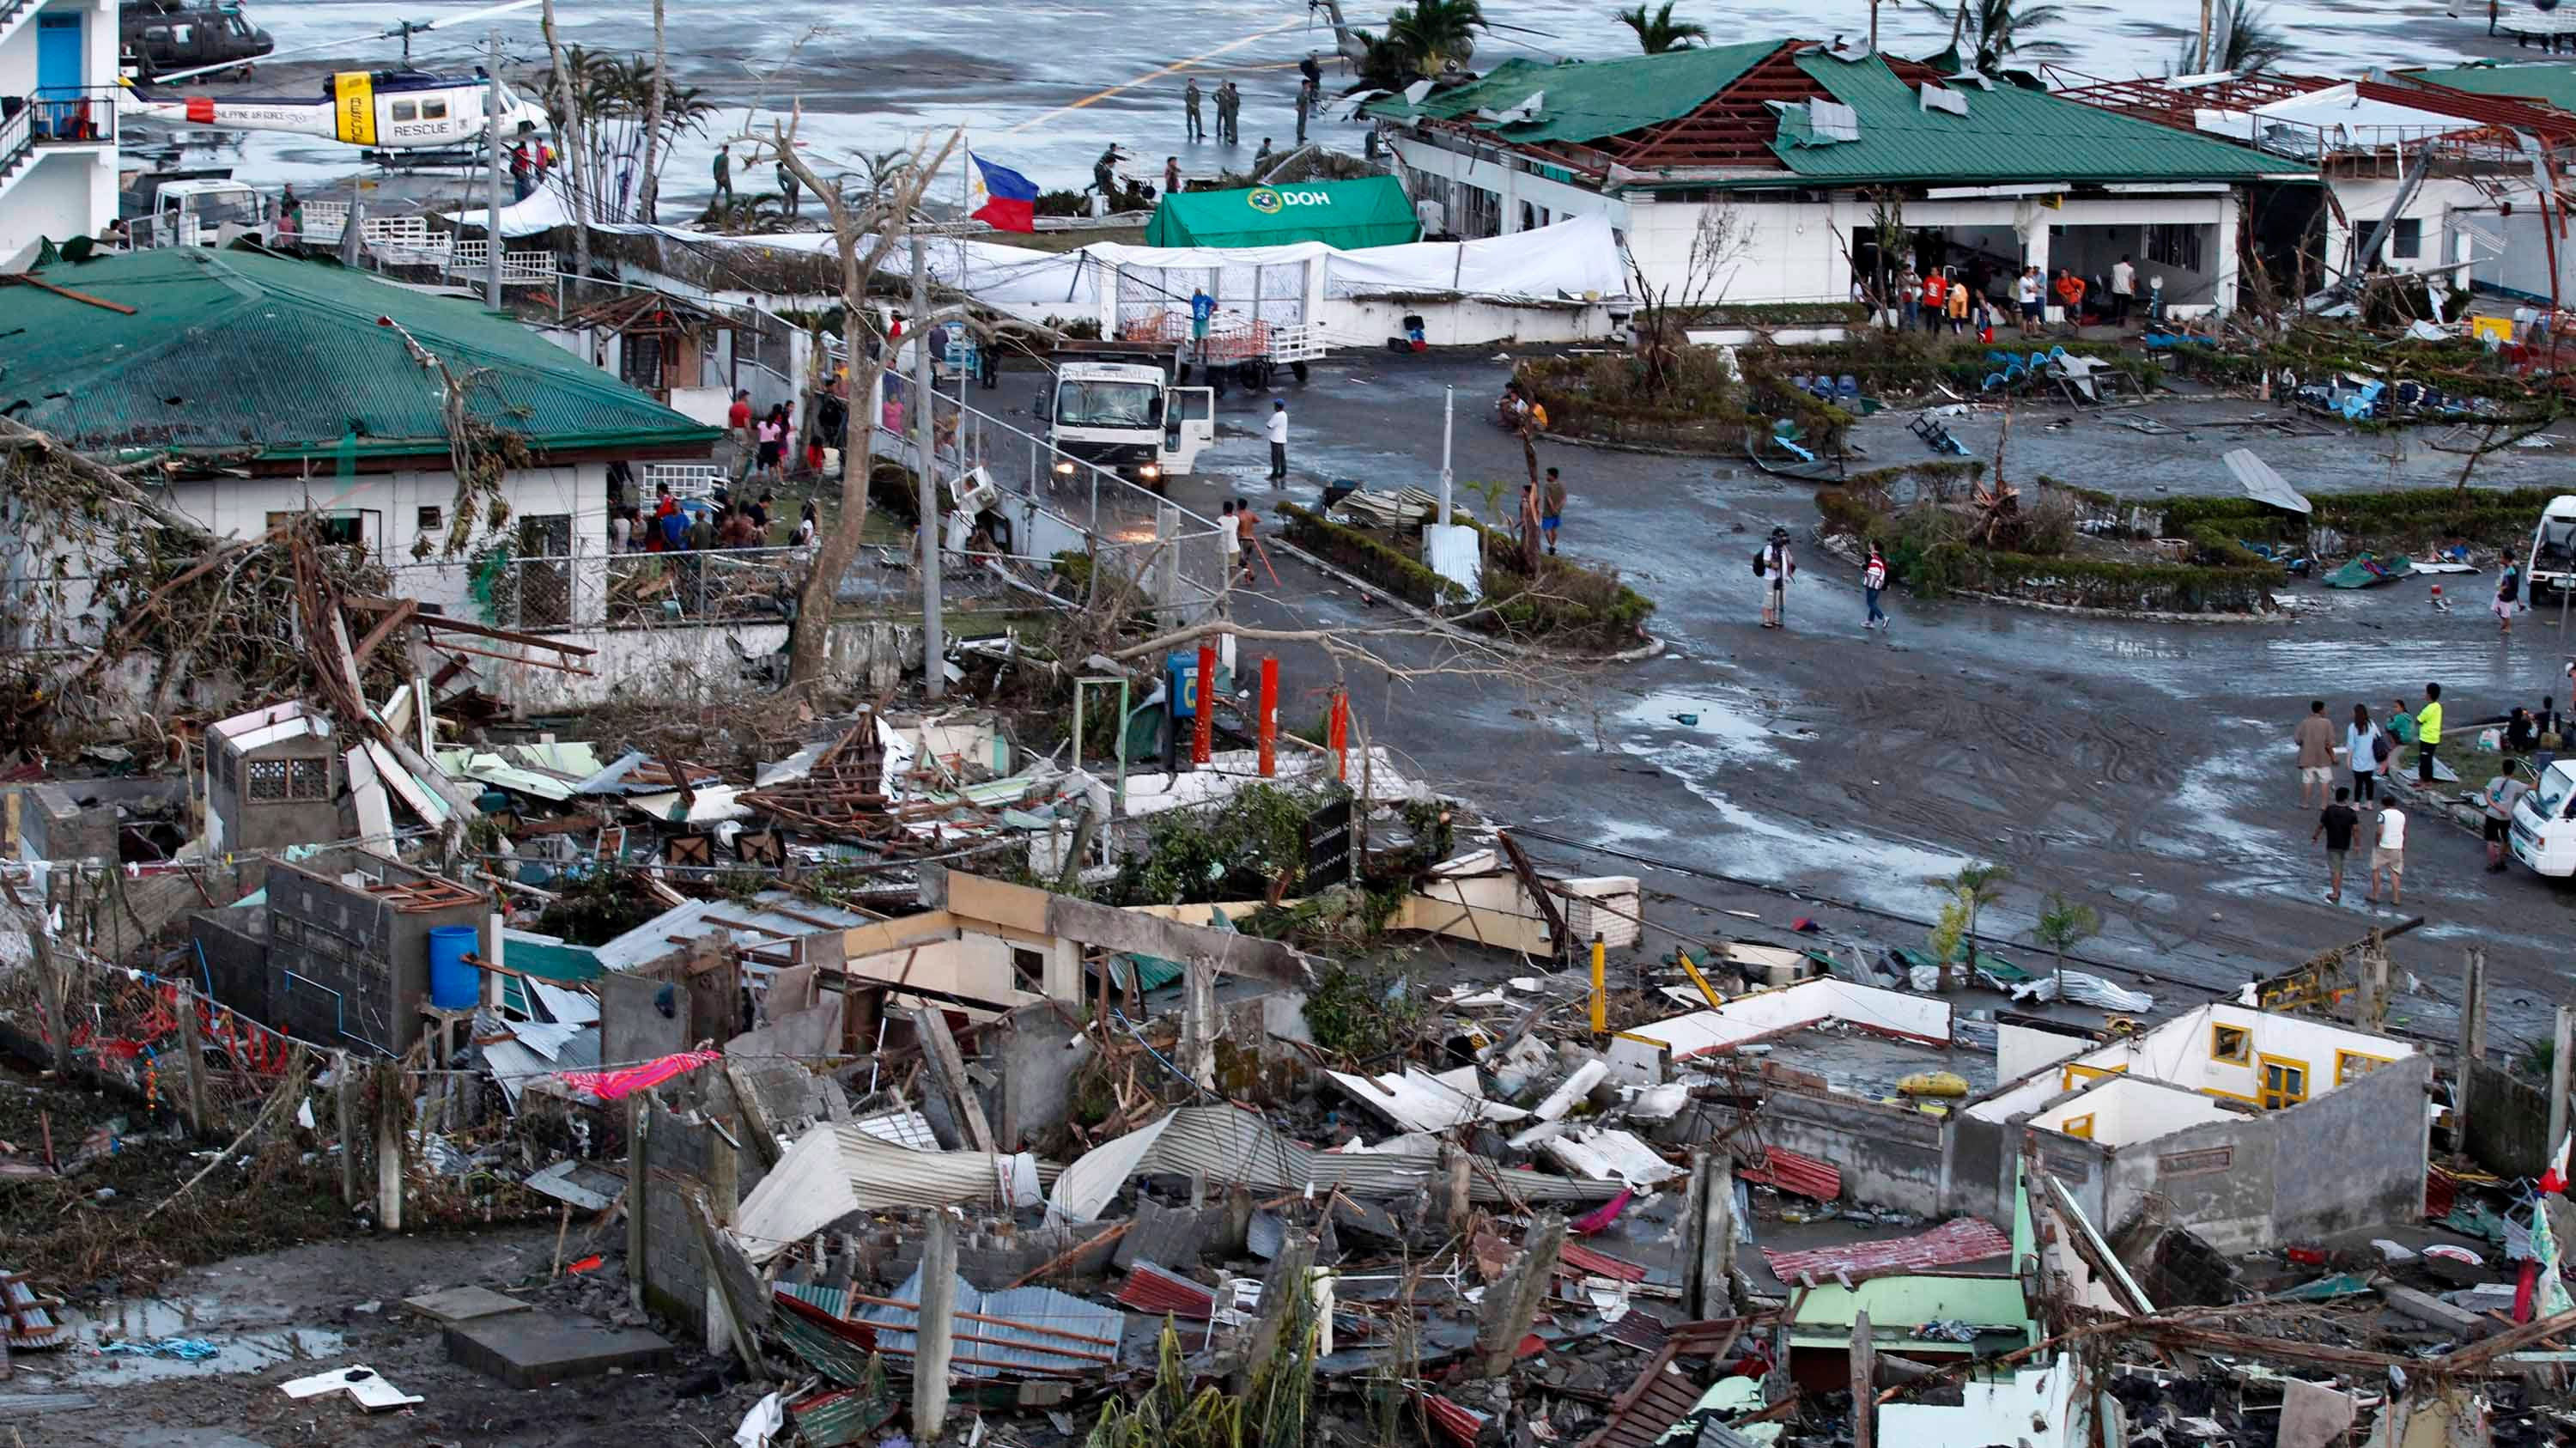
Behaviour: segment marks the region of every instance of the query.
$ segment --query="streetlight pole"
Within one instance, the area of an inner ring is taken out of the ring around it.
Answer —
[[[917,231],[912,236],[912,324],[908,331],[916,350],[913,390],[919,468],[918,489],[923,578],[923,623],[926,697],[934,702],[944,697],[944,645],[941,612],[942,516],[939,505],[933,413],[937,399],[933,386],[925,241]]]
[[[1452,436],[1454,425],[1454,385],[1445,389],[1444,404],[1443,451],[1440,478],[1438,522],[1443,527],[1449,526],[1452,520],[1453,473],[1452,468]]]
[[[500,227],[503,187],[503,168],[501,125],[504,93],[500,78],[501,32],[497,25],[490,30],[487,42],[487,244],[489,251],[485,292],[487,308],[497,311],[503,306],[502,273],[504,243]]]

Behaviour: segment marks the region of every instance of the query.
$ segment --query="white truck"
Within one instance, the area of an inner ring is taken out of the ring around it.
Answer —
[[[2548,502],[2535,529],[2525,571],[2531,605],[2537,609],[2544,601],[2544,589],[2553,594],[2576,591],[2576,495],[2561,495]]]
[[[1071,480],[1087,462],[1159,491],[1167,477],[1194,473],[1200,454],[1215,443],[1214,394],[1210,388],[1173,386],[1170,369],[1152,360],[1117,360],[1097,353],[1079,360],[1059,360],[1049,384],[1034,400],[1033,414],[1044,421],[1053,475]]]
[[[2576,874],[2576,760],[2557,760],[2538,775],[2538,782],[2519,796],[2514,805],[2509,833],[2510,849],[2516,858],[2540,875],[2563,878]]]
[[[221,178],[204,177],[162,181],[151,190],[141,214],[128,220],[132,244],[138,248],[162,246],[220,246],[246,234],[266,243],[270,238],[273,218],[269,201],[247,183]]]

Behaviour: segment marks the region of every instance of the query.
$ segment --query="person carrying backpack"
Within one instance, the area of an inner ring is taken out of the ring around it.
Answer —
[[[1754,556],[1753,565],[1756,576],[1766,579],[1762,623],[1765,628],[1785,627],[1785,599],[1788,582],[1797,570],[1791,550],[1788,530],[1784,527],[1775,527],[1763,549]]]

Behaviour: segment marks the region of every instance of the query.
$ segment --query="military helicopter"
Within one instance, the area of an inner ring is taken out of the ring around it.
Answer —
[[[124,93],[120,108],[128,114],[187,125],[286,132],[332,139],[373,150],[440,150],[478,146],[485,136],[490,83],[482,73],[455,76],[404,69],[343,71],[327,76],[310,95],[167,95],[138,85]],[[542,0],[511,0],[504,4],[460,16],[424,22],[402,22],[360,40],[401,36],[408,62],[410,35],[490,18],[536,6]],[[503,87],[500,127],[505,137],[552,130],[546,111]],[[233,67],[219,64],[178,70],[160,77],[166,83]],[[296,47],[279,55],[350,46],[347,38]]]
[[[268,32],[252,27],[237,3],[190,3],[186,0],[126,0],[121,7],[120,34],[123,66],[138,79],[149,80],[187,67],[243,68],[274,51],[274,42]]]

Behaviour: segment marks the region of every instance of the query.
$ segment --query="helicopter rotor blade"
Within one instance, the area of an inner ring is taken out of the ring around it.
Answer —
[[[510,0],[502,4],[460,15],[421,22],[407,22],[358,36],[338,38],[274,50],[249,62],[235,61],[165,73],[153,78],[156,85],[176,82],[211,73],[237,69],[248,63],[261,63],[316,51],[357,46],[373,41],[420,34],[529,9],[541,4],[543,0]]]

